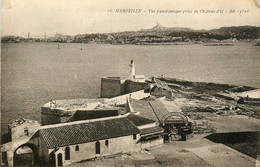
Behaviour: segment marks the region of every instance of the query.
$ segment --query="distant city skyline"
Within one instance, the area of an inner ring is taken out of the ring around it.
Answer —
[[[132,1],[120,0],[99,0],[95,1],[83,0],[74,1],[66,0],[53,1],[49,0],[7,0],[2,1],[1,16],[1,36],[12,35],[27,37],[28,33],[32,36],[42,36],[46,33],[47,37],[53,36],[56,32],[66,35],[71,35],[97,33],[105,33],[129,31],[137,31],[143,29],[153,28],[158,22],[164,27],[184,27],[191,28],[195,30],[206,29],[206,30],[229,26],[260,26],[260,10],[256,4],[256,0],[232,0],[228,1],[222,0],[193,0],[192,2],[188,0],[164,0],[160,2],[153,0],[144,0],[141,2],[136,0]],[[189,10],[191,11],[198,10],[199,13],[188,13],[184,14],[166,13],[150,13],[148,9],[157,10]],[[142,13],[115,13],[116,9],[141,9]],[[207,10],[224,10],[224,13],[204,13],[199,11],[206,11]],[[230,10],[235,10],[235,13],[229,13]],[[239,13],[241,11],[246,13]]]

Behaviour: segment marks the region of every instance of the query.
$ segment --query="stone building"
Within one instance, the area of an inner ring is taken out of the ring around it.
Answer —
[[[3,151],[8,151],[8,155],[4,156],[9,160],[5,163],[11,167],[13,163],[13,157],[17,154],[17,150],[21,147],[26,146],[32,150],[33,156],[33,164],[38,164],[50,166],[64,166],[72,163],[94,158],[119,154],[136,152],[143,149],[158,145],[163,143],[165,133],[163,128],[157,126],[155,121],[130,113],[122,115],[86,120],[77,120],[73,122],[69,122],[57,124],[42,126],[31,136],[26,141],[19,140],[19,143],[11,143],[12,147],[8,148],[6,144]]]
[[[8,125],[8,127],[10,138],[10,142],[4,143],[6,144],[1,145],[1,165],[4,166],[13,166],[13,163],[16,157],[18,157],[18,154],[30,154],[32,153],[34,148],[28,147],[28,140],[37,132],[41,125],[37,122],[38,121],[22,118],[19,119],[14,121]]]
[[[140,137],[141,149],[144,149],[159,145],[164,143],[164,135],[166,135],[163,128],[156,125],[156,121],[154,121],[150,119],[142,117],[138,115],[132,114],[131,114],[126,117],[126,118],[132,122],[141,130]]]
[[[21,118],[19,119],[14,121],[8,125],[9,134],[10,134],[11,141],[20,140],[22,138],[30,137],[38,130],[41,125],[36,121],[35,120],[31,120],[23,118]]]
[[[131,60],[130,65],[130,74],[128,78],[114,77],[103,77],[101,80],[101,98],[109,98],[118,96],[129,93],[134,92],[141,90],[149,90],[150,88],[149,83],[145,82],[145,76],[143,75],[136,75],[135,72],[135,64],[133,60]]]
[[[138,91],[111,98],[86,99],[81,99],[59,100],[53,100],[45,104],[41,108],[41,119],[42,125],[46,125],[62,123],[78,120],[80,116],[82,121],[82,119],[95,119],[100,118],[120,115],[126,113],[125,106],[127,102],[127,98],[131,97],[133,99],[140,99],[145,98],[151,95],[147,93],[143,90]]]
[[[118,77],[103,77],[101,80],[101,98],[110,98],[133,92],[135,92],[141,90],[149,90],[150,88],[149,83],[145,82],[140,82],[138,78],[138,81],[133,80],[125,79]]]
[[[140,143],[137,142],[140,140],[140,130],[132,123],[127,119],[123,117],[118,116],[111,119],[100,119],[89,121],[82,121],[53,125],[44,126],[40,128],[38,132],[34,135],[28,143],[34,144],[39,148],[38,153],[39,161],[41,164],[45,164],[57,166],[61,166],[70,164],[74,162],[78,162],[83,160],[90,159],[102,156],[115,155],[113,154],[133,152],[140,150]]]
[[[96,106],[91,110],[79,110],[83,106],[70,106],[76,111],[71,114],[72,116],[64,123],[51,124],[39,127],[39,123],[34,131],[28,129],[29,136],[24,140],[17,140],[22,136],[16,135],[18,139],[2,146],[1,151],[5,152],[4,156],[6,164],[10,167],[13,166],[13,161],[18,149],[25,146],[29,147],[33,154],[32,164],[41,164],[57,166],[64,166],[72,163],[103,156],[110,156],[116,154],[135,152],[139,150],[162,144],[169,139],[173,133],[173,130],[177,129],[181,135],[183,128],[187,128],[189,124],[188,118],[184,116],[178,107],[169,103],[164,99],[158,99],[154,101],[146,101],[134,99],[129,95],[116,98],[107,102],[121,101],[121,98],[125,99],[124,105],[125,113],[119,113],[117,109],[106,105],[106,103],[90,104],[91,107]],[[27,135],[26,125],[30,125],[34,121],[22,121],[22,123],[16,124],[10,127],[21,129],[24,135]],[[140,96],[139,92],[137,95],[133,94],[133,97]],[[104,109],[105,105],[107,109]]]
[[[192,133],[192,122],[190,118],[184,115],[179,107],[175,105],[172,101],[168,101],[164,96],[164,98],[160,98],[155,100],[147,101],[131,99],[128,104],[132,107],[132,112],[138,113],[138,116],[153,120],[157,126],[158,127],[162,127],[167,135],[164,135],[164,141],[169,141],[174,140],[174,137],[181,136],[183,140],[186,140],[186,135]]]
[[[183,139],[186,139],[186,133],[191,133],[191,127],[189,118],[185,116],[177,106],[171,103],[167,102],[166,98],[162,98],[154,100],[140,100],[143,99],[149,99],[151,90],[151,84],[144,81],[144,77],[135,75],[135,66],[132,60],[130,66],[130,79],[123,80],[117,77],[110,77],[102,78],[101,83],[101,98],[89,99],[52,100],[42,106],[41,114],[42,118],[42,127],[38,122],[21,118],[9,125],[9,131],[11,135],[12,141],[1,146],[3,164],[7,166],[12,167],[18,150],[23,147],[28,147],[31,151],[33,155],[32,160],[32,164],[37,164],[49,166],[64,166],[72,163],[104,156],[109,156],[117,154],[134,152],[164,143],[166,141],[170,141],[171,136],[176,134],[181,135]],[[157,87],[168,90],[168,87],[156,80]],[[156,92],[160,94],[165,95],[165,93]]]

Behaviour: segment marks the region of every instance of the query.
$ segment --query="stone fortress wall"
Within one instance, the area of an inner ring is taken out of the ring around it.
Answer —
[[[122,79],[119,77],[103,77],[101,80],[101,98],[109,98],[118,96],[129,93],[134,92],[141,90],[145,90],[149,89],[149,83],[145,82],[138,82],[131,80]]]
[[[151,93],[147,93],[143,90],[138,91],[127,94],[125,94],[111,98],[88,99],[84,99],[62,100],[58,100],[46,103],[46,104],[42,106],[41,111],[41,120],[42,125],[46,125],[70,122],[73,116],[74,116],[77,111],[86,112],[87,112],[92,115],[91,118],[98,118],[103,116],[101,115],[107,115],[107,112],[111,112],[117,110],[117,115],[124,114],[125,112],[125,106],[127,103],[127,99],[129,98],[136,99],[140,99],[148,97]],[[115,113],[110,113],[111,116],[115,116]]]

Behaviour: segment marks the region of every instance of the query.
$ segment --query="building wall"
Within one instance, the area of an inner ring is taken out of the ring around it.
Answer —
[[[49,148],[48,150],[46,143],[41,139],[43,138],[39,138],[39,155],[38,153],[39,157],[40,161],[41,161],[46,164],[50,163],[49,162]]]
[[[113,77],[109,78],[102,78],[101,81],[101,98],[109,98],[113,97],[118,96],[124,93],[124,81],[119,78],[113,78],[115,77],[111,78]]]
[[[9,132],[11,133],[10,136],[11,134],[11,139],[12,141],[21,139],[26,137],[30,137],[39,129],[40,125],[37,121],[31,121],[29,122],[25,122],[21,124],[14,127],[9,127]],[[25,132],[25,130],[28,130],[28,136]]]
[[[102,78],[101,81],[101,97],[104,98],[109,98],[118,96],[129,93],[135,92],[140,90],[149,89],[149,84],[144,82],[137,82],[130,80],[123,80],[118,77],[112,77],[110,78]]]
[[[127,80],[126,83],[125,89],[125,93],[129,93],[134,92],[141,90],[149,89],[149,83],[141,82],[136,82],[129,80]]]
[[[141,149],[145,149],[159,145],[160,145],[164,143],[163,137],[161,136],[157,139],[145,141],[142,141],[141,144]]]
[[[80,110],[83,111],[80,113],[84,114],[82,112],[85,112],[85,115],[82,116],[82,118],[77,118],[74,116],[75,112],[77,116],[76,110],[70,110],[68,111],[60,109],[54,109],[47,107],[42,107],[41,117],[42,121],[42,125],[48,125],[62,123],[73,121],[81,120],[94,119],[108,117],[115,116],[119,115],[119,110],[113,109],[107,109],[101,110],[103,109],[88,110],[84,110],[86,111]],[[126,100],[127,99],[124,99],[124,104]]]
[[[58,109],[53,109],[49,107],[42,107],[41,110],[41,119],[42,125],[47,125],[61,123],[67,122],[76,111],[77,110],[73,111],[60,110]]]
[[[110,145],[106,146],[105,143],[106,140],[100,140],[100,154],[96,154],[96,150],[95,145],[96,147],[96,141],[94,142],[85,143],[81,144],[78,144],[79,148],[79,151],[76,151],[75,149],[77,145],[72,145],[67,147],[71,147],[70,148],[70,160],[65,160],[65,149],[66,147],[60,147],[56,154],[59,153],[62,153],[63,165],[67,165],[72,163],[74,162],[78,162],[82,160],[91,159],[97,157],[112,155],[116,154],[121,153],[135,152],[141,149],[141,144],[136,142],[140,139],[140,137],[139,133],[138,135],[137,133],[135,141],[133,138],[133,135],[109,139],[107,139]],[[49,149],[49,154],[52,150],[54,149]],[[56,161],[58,160],[56,155]],[[50,157],[46,158],[47,159]]]

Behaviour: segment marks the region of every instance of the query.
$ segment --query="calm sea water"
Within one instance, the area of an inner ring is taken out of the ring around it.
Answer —
[[[7,132],[7,124],[21,117],[39,120],[41,116],[40,109],[41,105],[53,99],[79,98],[98,97],[100,93],[100,81],[102,76],[128,76],[129,72],[129,62],[133,58],[136,65],[136,73],[145,75],[149,77],[162,75],[187,80],[213,82],[260,87],[259,67],[260,57],[260,48],[247,43],[240,43],[234,46],[213,46],[191,45],[144,46],[130,45],[111,45],[83,44],[83,50],[80,50],[81,44],[60,44],[60,49],[57,49],[57,43],[12,43],[8,44],[2,44],[2,73],[1,77],[2,95],[2,117],[1,123],[2,134]]]

